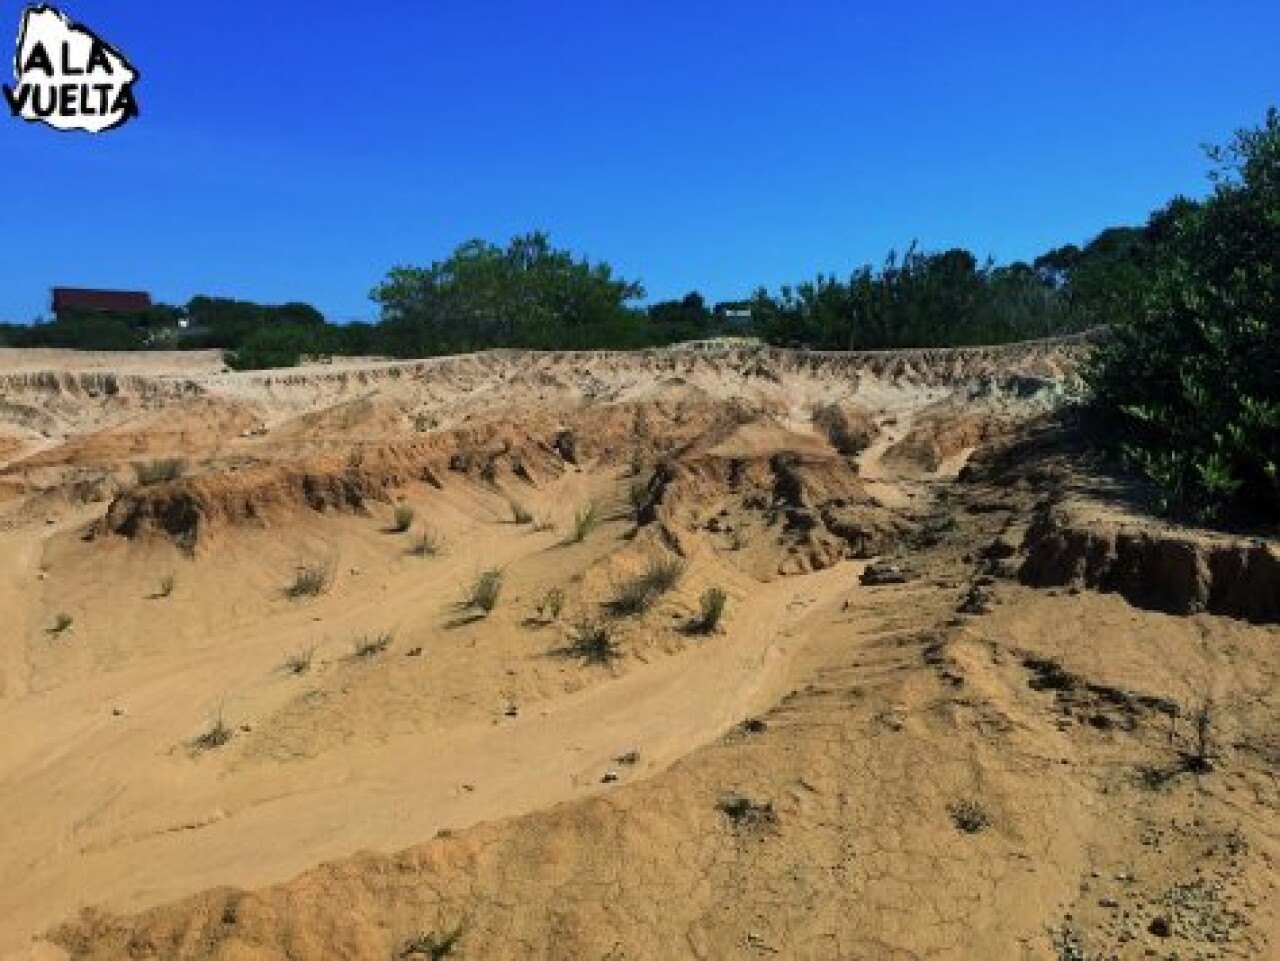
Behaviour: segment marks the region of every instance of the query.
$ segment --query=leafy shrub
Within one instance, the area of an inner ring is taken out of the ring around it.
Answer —
[[[412,525],[416,515],[414,508],[410,505],[405,503],[400,503],[395,507],[392,527],[394,532],[399,533],[403,533],[408,532]]]
[[[1204,203],[1179,202],[1172,205],[1164,226],[1164,240],[1139,317],[1111,329],[1087,373],[1096,409],[1117,429],[1125,458],[1160,487],[1165,510],[1201,520],[1237,518],[1272,520],[1280,518],[1280,270],[1280,113],[1272,108],[1260,129],[1239,132],[1229,146],[1210,149],[1215,190]]]
[[[490,614],[496,607],[501,593],[503,581],[503,572],[498,569],[489,569],[479,574],[473,583],[466,601],[466,606],[478,609],[486,615]]]
[[[706,590],[700,598],[700,611],[694,626],[699,633],[706,634],[714,633],[722,620],[727,601],[727,594],[722,588],[713,587]]]
[[[173,481],[181,477],[185,472],[186,466],[185,461],[175,458],[167,458],[133,464],[133,468],[137,482],[141,486],[150,486]]]

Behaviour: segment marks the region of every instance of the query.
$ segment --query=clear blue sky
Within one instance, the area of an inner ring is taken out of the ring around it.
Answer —
[[[697,288],[720,300],[824,271],[846,271],[916,237],[927,250],[960,244],[1007,261],[1087,238],[1108,225],[1137,222],[1172,195],[1205,192],[1203,142],[1221,140],[1280,101],[1280,3],[1184,0],[1042,3],[663,0],[635,3],[587,0],[207,3],[167,0],[66,0],[63,9],[121,48],[142,72],[139,120],[103,137],[61,134],[0,115],[0,147],[7,194],[0,223],[0,319],[25,320],[44,310],[50,285],[139,287],[173,303],[203,292],[268,301],[305,300],[340,319],[377,316],[367,292],[394,263],[429,263],[471,236],[496,240],[540,226],[559,244],[609,261],[659,299]],[[0,59],[7,67],[22,4],[0,0]]]

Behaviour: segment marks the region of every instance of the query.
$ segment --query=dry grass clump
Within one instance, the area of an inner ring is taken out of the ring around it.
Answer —
[[[979,802],[967,798],[950,803],[947,809],[953,823],[958,830],[968,834],[976,834],[985,829],[990,823],[989,815]]]
[[[166,458],[132,464],[137,483],[141,486],[150,486],[173,481],[183,476],[186,470],[186,461],[176,458]]]
[[[383,631],[356,638],[353,644],[353,657],[362,660],[370,659],[383,653],[389,648],[394,636],[389,632]]]
[[[48,633],[55,635],[59,635],[70,629],[74,621],[71,615],[65,613],[61,613],[56,616],[52,626],[49,628]]]
[[[174,574],[166,574],[161,578],[156,597],[161,598],[167,598],[171,596],[176,586],[176,579]]]
[[[316,564],[300,565],[296,570],[294,581],[284,589],[285,596],[292,600],[318,596],[326,592],[330,585],[330,573],[326,567]]]
[[[234,737],[234,729],[226,722],[224,709],[220,707],[218,713],[210,725],[205,731],[193,738],[191,743],[194,748],[201,751],[215,750],[224,746]]]
[[[555,621],[559,619],[563,610],[566,599],[565,591],[559,587],[555,587],[548,590],[537,606],[538,617],[548,620]]]
[[[421,932],[406,939],[395,956],[400,961],[443,961],[452,956],[462,937],[465,928],[460,925],[444,933],[428,932]]]
[[[534,519],[532,514],[522,503],[513,499],[509,501],[509,506],[513,521],[516,525],[523,525],[532,523]]]
[[[300,676],[309,672],[313,664],[318,645],[311,645],[286,656],[284,666],[286,672],[295,676]]]
[[[416,557],[429,557],[438,555],[442,549],[443,543],[439,535],[433,529],[427,528],[421,531],[410,548],[409,553]]]

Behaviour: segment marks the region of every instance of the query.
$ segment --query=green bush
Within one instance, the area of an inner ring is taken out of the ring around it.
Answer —
[[[1214,192],[1202,203],[1179,202],[1171,207],[1140,315],[1129,323],[1114,326],[1087,372],[1096,410],[1117,429],[1124,457],[1160,487],[1166,511],[1200,520],[1280,520],[1280,114],[1273,108],[1260,129],[1241,131],[1227,147],[1212,148]]]
[[[617,588],[612,604],[614,611],[620,614],[641,614],[653,607],[662,595],[673,589],[684,575],[686,568],[685,562],[677,558],[652,558],[645,570],[623,581]]]

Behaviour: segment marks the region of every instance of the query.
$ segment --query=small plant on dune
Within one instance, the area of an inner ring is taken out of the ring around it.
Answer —
[[[749,543],[749,538],[745,531],[740,527],[736,527],[731,533],[730,538],[730,545],[732,550],[736,551],[740,551],[746,548]]]
[[[727,594],[721,587],[713,587],[708,589],[701,595],[699,614],[694,624],[695,631],[702,634],[711,634],[716,631],[723,617],[727,601]]]
[[[534,519],[532,514],[523,504],[518,501],[513,499],[509,503],[510,512],[514,523],[518,525],[530,524]]]
[[[172,574],[167,574],[161,578],[158,591],[156,596],[160,598],[167,598],[171,596],[176,585],[176,577]]]
[[[972,799],[962,799],[948,805],[948,812],[956,828],[961,831],[968,834],[976,834],[985,829],[990,823],[990,817],[981,804]]]
[[[167,458],[133,464],[133,468],[137,482],[141,486],[148,486],[175,481],[185,473],[186,467],[185,461],[175,458]]]
[[[533,530],[536,532],[545,532],[555,530],[555,523],[548,517],[538,517],[533,519]]]
[[[383,653],[388,649],[393,639],[393,634],[384,631],[363,636],[356,639],[353,643],[353,656],[357,659],[370,659]]]
[[[396,533],[405,533],[409,531],[412,525],[416,515],[415,509],[410,505],[406,503],[399,503],[395,508],[393,518],[392,530]]]
[[[464,927],[460,925],[444,933],[430,932],[417,933],[404,941],[397,955],[398,961],[443,961],[453,955],[464,933]]]
[[[572,532],[570,538],[570,543],[582,543],[600,525],[600,515],[598,506],[594,501],[575,512]]]
[[[478,575],[472,585],[465,603],[469,607],[479,610],[485,615],[490,614],[496,608],[501,593],[503,581],[503,572],[495,568],[484,571]]]
[[[69,614],[61,613],[56,616],[53,624],[49,630],[49,634],[59,635],[70,629],[73,623],[73,619]]]
[[[430,529],[424,529],[415,540],[410,550],[411,555],[418,557],[427,557],[439,555],[442,547],[440,536]]]
[[[548,590],[539,603],[537,609],[539,617],[552,621],[558,620],[562,613],[566,597],[563,589],[556,587]]]
[[[296,600],[308,597],[315,597],[326,592],[329,586],[330,576],[328,571],[325,567],[318,565],[302,565],[297,568],[294,581],[285,588],[285,595],[290,599]]]
[[[648,485],[639,481],[633,481],[628,487],[628,501],[630,506],[632,519],[638,523],[641,516],[650,503],[650,497]]]
[[[618,586],[612,604],[613,609],[620,614],[639,614],[648,611],[661,597],[676,586],[685,573],[686,565],[680,558],[653,558],[644,571],[625,580]]]
[[[612,625],[609,621],[584,617],[575,624],[568,649],[569,653],[589,663],[600,664],[607,664],[621,657],[622,653]]]
[[[232,738],[234,734],[233,728],[226,722],[224,707],[220,706],[218,712],[209,728],[194,738],[191,743],[196,749],[205,751],[219,748],[227,744]]]
[[[298,676],[308,673],[312,666],[318,645],[311,645],[286,656],[284,666],[287,673]]]

